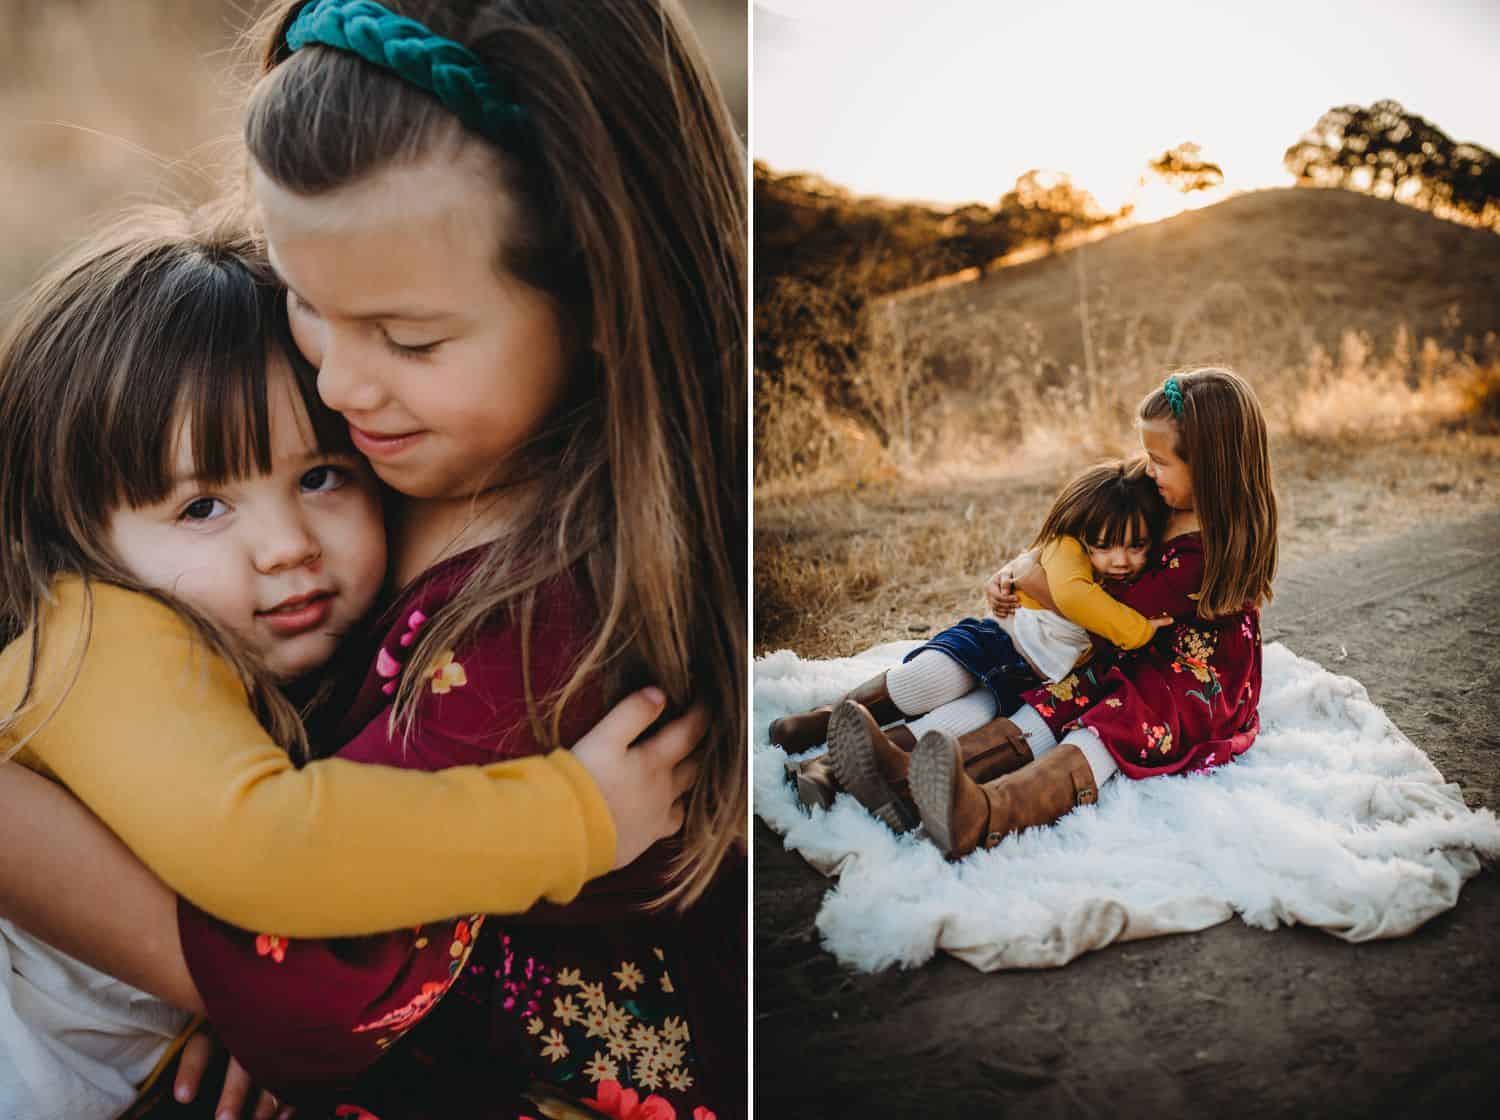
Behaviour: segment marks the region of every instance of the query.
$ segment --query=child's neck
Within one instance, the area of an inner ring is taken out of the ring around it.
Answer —
[[[398,588],[404,587],[434,565],[455,555],[499,538],[513,526],[533,495],[535,487],[531,484],[460,499],[407,499],[398,503],[391,512],[390,528],[393,584]]]
[[[1200,527],[1196,510],[1173,510],[1170,514],[1164,538],[1168,539],[1188,533],[1200,531]]]

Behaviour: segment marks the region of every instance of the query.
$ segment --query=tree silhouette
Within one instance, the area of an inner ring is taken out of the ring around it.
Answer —
[[[1370,106],[1346,105],[1331,108],[1284,154],[1283,163],[1301,185],[1341,187],[1411,204],[1444,215],[1500,229],[1500,171],[1495,154],[1475,144],[1457,143],[1435,125],[1393,100],[1379,100]]]
[[[1019,240],[1044,241],[1054,245],[1063,234],[1107,221],[1112,217],[1102,209],[1090,193],[1076,186],[1066,173],[1031,169],[1019,176],[1013,188],[1000,199],[999,210],[1002,219],[1020,235]]]
[[[1166,150],[1147,163],[1148,171],[1158,176],[1182,194],[1222,186],[1224,176],[1220,166],[1203,158],[1201,147],[1196,142],[1184,142]]]

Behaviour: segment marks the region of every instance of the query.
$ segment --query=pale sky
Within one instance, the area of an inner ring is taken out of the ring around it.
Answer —
[[[1193,139],[1225,171],[1227,187],[1239,188],[1287,184],[1280,155],[1331,106],[1394,98],[1455,138],[1500,151],[1500,0],[1238,0],[1037,0],[755,0],[751,149],[778,172],[814,171],[856,192],[945,203],[995,202],[1028,167],[1064,171],[1111,209],[1126,200],[1147,159],[1172,145]]]

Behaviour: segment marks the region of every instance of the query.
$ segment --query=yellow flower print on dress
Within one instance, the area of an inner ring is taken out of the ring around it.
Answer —
[[[636,991],[645,978],[639,968],[632,962],[622,962],[619,969],[612,974],[617,981],[621,989],[627,991]]]
[[[448,650],[441,653],[429,674],[432,692],[441,695],[467,685],[467,676],[462,664],[454,660],[454,650]]]
[[[595,1083],[605,1080],[617,1080],[619,1075],[619,1068],[617,1063],[603,1054],[595,1054],[593,1058],[582,1067],[582,1071]]]
[[[541,1048],[541,1053],[544,1057],[548,1057],[555,1063],[568,1056],[570,1051],[565,1042],[561,1031],[555,1028],[543,1038],[543,1044]]]
[[[1059,701],[1071,701],[1074,697],[1075,690],[1079,683],[1079,676],[1075,673],[1071,673],[1066,677],[1055,683],[1050,683],[1045,686],[1051,695]]]
[[[553,1017],[566,1026],[570,1026],[581,1019],[581,1015],[572,995],[565,997],[554,997]]]

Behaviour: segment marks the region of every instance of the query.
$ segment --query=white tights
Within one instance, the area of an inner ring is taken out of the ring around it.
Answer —
[[[909,720],[910,731],[919,738],[928,731],[941,730],[957,738],[992,721],[998,714],[996,702],[989,690],[977,686],[977,680],[953,659],[935,650],[925,650],[909,661],[887,671],[886,688],[894,704]],[[1117,764],[1095,732],[1085,726],[1069,731],[1061,742],[1079,747],[1089,764],[1097,787],[1116,774]],[[1009,717],[1025,735],[1034,756],[1038,757],[1059,743],[1041,715],[1029,705],[1024,705]]]

